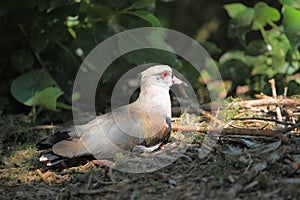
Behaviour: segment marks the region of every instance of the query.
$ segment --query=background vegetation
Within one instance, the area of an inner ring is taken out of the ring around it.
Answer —
[[[299,94],[300,75],[299,64],[300,56],[299,52],[300,36],[300,0],[260,1],[254,1],[204,0],[177,1],[171,0],[57,0],[50,1],[24,0],[2,0],[0,4],[0,24],[1,28],[0,37],[0,81],[0,109],[5,113],[22,113],[29,114],[34,121],[44,109],[49,110],[48,114],[38,120],[45,121],[53,115],[57,119],[63,118],[66,112],[56,112],[70,110],[72,98],[72,85],[81,62],[90,51],[103,40],[119,32],[138,27],[153,26],[164,27],[177,30],[190,36],[203,45],[215,60],[220,70],[228,91],[228,96],[241,94],[237,89],[241,86],[246,86],[246,90],[242,93],[250,97],[259,92],[271,94],[266,80],[274,77],[278,83],[277,88],[281,93],[284,86],[288,86],[288,95]],[[187,63],[169,54],[159,54],[155,51],[140,58],[132,58],[135,56],[123,56],[112,64],[100,81],[101,94],[97,94],[99,112],[104,110],[110,97],[113,84],[124,72],[137,64],[147,61],[153,61],[168,64],[179,70],[189,73]],[[204,91],[205,85],[196,74],[191,83],[202,101],[207,101]]]

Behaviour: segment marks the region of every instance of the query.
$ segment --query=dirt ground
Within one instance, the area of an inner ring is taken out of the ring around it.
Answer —
[[[300,193],[300,139],[299,135],[290,134],[281,139],[257,137],[226,137],[221,135],[217,143],[209,154],[203,158],[199,158],[199,150],[203,141],[201,137],[195,139],[186,152],[182,153],[178,159],[170,165],[157,171],[149,173],[127,173],[113,169],[84,160],[71,165],[58,168],[45,167],[37,161],[40,153],[36,152],[35,145],[36,141],[47,134],[51,134],[55,130],[34,130],[19,116],[2,116],[0,121],[1,127],[0,138],[2,142],[0,149],[0,178],[0,199],[132,199],[254,199],[300,199]]]

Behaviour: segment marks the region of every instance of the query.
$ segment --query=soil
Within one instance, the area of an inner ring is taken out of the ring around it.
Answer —
[[[182,153],[178,159],[168,166],[156,171],[148,173],[128,173],[109,168],[104,165],[84,159],[71,164],[53,168],[43,166],[38,160],[40,153],[35,150],[35,143],[42,137],[55,131],[53,130],[35,130],[24,120],[24,116],[1,116],[0,138],[2,142],[0,149],[1,153],[0,162],[0,199],[132,199],[255,199],[300,199],[300,168],[300,136],[288,134],[284,139],[254,137],[220,137],[217,143],[209,154],[204,157],[199,156],[199,151],[203,142],[203,138],[196,138],[186,152]]]

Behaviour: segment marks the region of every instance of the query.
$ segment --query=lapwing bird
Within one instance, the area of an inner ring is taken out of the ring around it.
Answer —
[[[146,69],[140,73],[140,93],[138,99],[134,102],[128,105],[123,106],[101,116],[83,125],[78,125],[75,127],[63,129],[37,143],[37,150],[48,150],[48,153],[41,156],[39,160],[48,166],[52,166],[61,162],[66,159],[90,155],[98,159],[112,158],[117,153],[140,150],[150,152],[160,147],[160,145],[168,140],[171,132],[171,101],[169,91],[170,87],[175,84],[185,83],[174,76],[172,72],[172,68],[166,65],[156,65]]]

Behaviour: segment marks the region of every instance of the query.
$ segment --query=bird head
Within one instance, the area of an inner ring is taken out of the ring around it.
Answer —
[[[172,74],[172,68],[167,65],[156,65],[151,67],[140,73],[141,79],[141,86],[145,86],[149,84],[153,85],[157,85],[168,88],[172,86],[174,84],[184,84],[184,82],[179,79]]]

